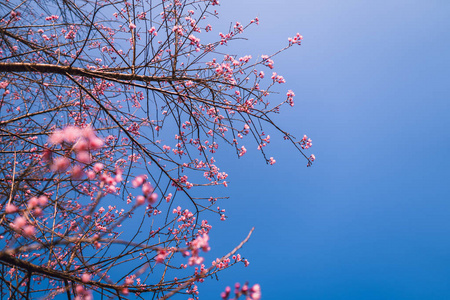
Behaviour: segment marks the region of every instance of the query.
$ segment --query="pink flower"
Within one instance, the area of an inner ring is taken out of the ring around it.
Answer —
[[[84,174],[83,170],[80,166],[76,165],[71,170],[71,175],[72,179],[77,180],[81,179],[82,178]]]
[[[26,219],[25,218],[21,216],[17,216],[15,219],[13,224],[15,229],[19,230],[23,228],[27,223]]]
[[[50,143],[55,145],[57,144],[61,144],[64,140],[64,134],[62,130],[56,130],[50,135],[49,140]]]
[[[107,192],[111,194],[116,192],[116,187],[113,185],[109,185],[111,186],[108,186]]]
[[[95,179],[96,175],[97,174],[93,171],[91,170],[87,172],[87,175],[88,179],[92,180]]]
[[[199,264],[203,263],[204,259],[203,257],[193,256],[188,259],[188,265],[190,266],[197,265],[201,265]]]
[[[152,35],[157,36],[158,33],[157,32],[155,28],[156,27],[153,27],[149,30],[148,31],[149,34],[154,34]]]
[[[136,178],[132,180],[132,185],[135,189],[136,188],[142,185],[145,181],[146,180],[144,175],[140,175],[142,176],[137,176]]]
[[[29,237],[34,236],[36,231],[34,226],[28,225],[23,228],[23,234],[25,237]]]
[[[38,207],[36,207],[35,209],[34,207],[33,214],[35,216],[41,216],[42,214],[42,209]]]
[[[91,161],[91,156],[89,152],[87,151],[82,151],[78,153],[77,153],[76,157],[79,162],[85,164],[89,164]]]
[[[39,202],[38,198],[34,197],[31,197],[28,201],[28,206],[29,208],[33,208],[37,206],[38,206]]]
[[[276,163],[276,160],[272,157],[270,157],[269,162],[270,165],[272,165]]]
[[[143,205],[145,202],[145,197],[141,195],[140,195],[136,197],[136,204],[139,205]]]
[[[117,183],[123,181],[123,176],[122,178],[123,171],[120,169],[116,169],[116,175],[115,180]]]
[[[103,145],[104,144],[102,140],[102,139],[99,138],[95,136],[91,137],[90,137],[89,141],[89,145],[92,150],[96,150],[100,149]]]
[[[150,204],[154,204],[158,199],[158,194],[154,193],[153,193],[147,198],[149,199],[147,199]]]
[[[51,169],[54,172],[64,172],[69,167],[70,163],[69,159],[68,159],[65,157],[57,157],[53,162]]]
[[[136,25],[132,23],[130,23],[129,26],[130,29],[135,29],[136,27]]]
[[[250,290],[250,295],[251,299],[256,300],[260,300],[261,298],[261,289],[259,284],[255,284]]]
[[[52,15],[45,18],[46,21],[53,21],[58,19],[60,17],[56,15]]]
[[[38,199],[39,203],[40,206],[44,206],[47,205],[48,201],[48,199],[45,195],[41,195]]]
[[[64,137],[67,142],[74,142],[80,137],[82,133],[80,129],[78,127],[74,126],[67,126],[64,130]]]
[[[149,196],[153,191],[154,190],[150,183],[148,182],[147,182],[143,184],[142,189],[143,192],[145,196]]]
[[[169,193],[166,197],[165,196],[166,202],[170,202],[171,199],[173,195],[171,194],[173,193]]]
[[[158,250],[158,255],[156,257],[156,262],[159,263],[163,263],[168,254],[168,253],[165,249],[162,249]]]
[[[81,278],[82,282],[85,283],[89,282],[91,278],[91,275],[87,273],[84,273]]]
[[[65,35],[65,39],[74,39],[76,34],[73,30],[71,30]]]
[[[99,173],[103,168],[104,167],[102,163],[96,163],[93,168],[94,172]]]
[[[247,151],[247,150],[243,145],[239,151],[239,155],[240,157],[244,155]]]

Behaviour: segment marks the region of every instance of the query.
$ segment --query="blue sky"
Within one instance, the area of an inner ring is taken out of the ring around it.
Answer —
[[[281,126],[299,137],[306,134],[313,139],[312,151],[318,159],[312,168],[306,168],[306,163],[289,144],[274,136],[268,151],[278,162],[273,166],[266,165],[254,146],[238,162],[233,154],[218,156],[218,164],[229,173],[230,185],[226,191],[231,198],[221,203],[230,217],[225,223],[216,222],[211,235],[212,253],[217,256],[225,254],[243,239],[252,226],[256,228],[251,240],[240,252],[251,261],[249,267],[238,266],[222,273],[219,281],[211,280],[199,286],[202,299],[216,299],[225,286],[240,282],[260,283],[264,299],[450,299],[450,138],[450,1],[331,1],[228,1],[221,1],[220,22],[226,26],[233,21],[245,22],[257,16],[262,20],[260,26],[249,29],[246,34],[247,40],[229,47],[240,54],[269,54],[285,45],[288,37],[300,32],[304,37],[303,45],[286,51],[275,59],[276,71],[284,76],[287,82],[283,88],[295,90],[296,103],[293,109],[284,109],[276,120]]]

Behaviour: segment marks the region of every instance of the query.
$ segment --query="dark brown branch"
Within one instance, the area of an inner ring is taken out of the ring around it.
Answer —
[[[0,72],[8,73],[11,72],[28,72],[49,73],[65,75],[68,74],[74,76],[80,76],[92,78],[111,79],[116,79],[130,81],[153,82],[161,82],[177,80],[182,81],[188,81],[188,80],[201,83],[206,80],[202,79],[181,76],[181,77],[152,76],[132,74],[113,72],[94,70],[90,70],[82,68],[52,64],[21,63],[0,63]]]

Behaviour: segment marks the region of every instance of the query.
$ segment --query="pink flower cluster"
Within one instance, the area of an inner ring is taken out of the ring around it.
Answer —
[[[169,252],[165,249],[160,249],[159,251],[158,249],[158,253],[156,257],[156,262],[159,263],[163,263],[166,257],[168,256]]]
[[[81,128],[74,126],[68,126],[61,130],[57,130],[52,133],[49,138],[49,142],[54,145],[58,144],[69,143],[76,143],[74,146],[74,150],[76,151],[99,150],[103,145],[103,141],[97,137],[94,131],[91,127]]]
[[[308,135],[304,135],[301,141],[300,142],[301,148],[303,149],[307,149],[311,147],[312,147],[312,141],[311,139],[306,136]]]
[[[6,88],[8,87],[9,83],[7,81],[4,81],[0,82],[0,89],[5,89],[5,92],[3,93],[3,97],[9,94],[11,92],[7,89]]]
[[[142,186],[142,190],[143,194],[136,197],[137,204],[139,205],[143,205],[146,201],[151,205],[153,205],[158,199],[158,194],[154,192],[154,188],[153,187],[150,183],[146,181],[147,177],[145,175],[141,175],[132,180],[132,186],[135,188]]]
[[[269,162],[270,165],[272,165],[276,163],[276,160],[272,157],[270,157]]]
[[[48,202],[48,198],[44,195],[39,196],[41,197],[32,197],[28,200],[26,210],[22,211],[25,213],[22,215],[18,215],[10,225],[10,227],[20,234],[25,237],[29,237],[34,236],[36,231],[34,226],[29,223],[32,222],[29,214],[31,213],[34,217],[42,215],[42,207],[46,206]],[[5,213],[8,214],[19,212],[19,208],[12,204],[10,203],[5,205]]]
[[[247,151],[247,150],[244,146],[240,146],[242,147],[239,149],[239,157],[244,156]]]
[[[75,153],[76,161],[84,165],[91,163],[91,152],[99,149],[104,145],[103,140],[97,137],[93,129],[89,127],[81,128],[74,126],[68,126],[62,130],[57,130],[52,133],[49,138],[50,144],[57,145],[61,145],[62,148],[70,153]],[[52,160],[52,152],[50,149],[46,149],[43,154],[43,158],[51,162],[51,170],[54,172],[65,172],[70,166],[69,156],[60,156]],[[79,179],[83,176],[83,172],[81,166],[74,166],[71,171],[72,177],[75,179]]]
[[[122,170],[118,169],[116,171],[116,176],[114,177],[110,176],[107,172],[103,172],[99,177],[100,180],[103,185],[107,187],[107,192],[113,194],[111,193],[116,193],[117,190],[116,185],[122,181],[123,180],[122,175]],[[88,174],[88,178],[92,180],[95,178],[95,173],[100,174],[103,168],[103,164],[99,163],[96,163],[93,168],[93,171],[89,171]]]
[[[309,160],[307,164],[307,167],[309,167],[313,164],[311,163],[314,162],[316,158],[314,154],[311,154],[309,158],[307,159]]]
[[[156,27],[151,27],[148,31],[149,34],[154,34],[152,35],[157,36],[158,34],[158,33],[155,28]]]
[[[273,81],[278,83],[281,84],[286,82],[284,78],[282,77],[284,76],[279,75],[278,76],[276,72],[273,72],[272,76],[271,77],[271,78]]]
[[[199,251],[200,249],[204,251],[204,252],[208,252],[210,249],[208,242],[209,238],[208,234],[204,233],[203,235],[199,235],[196,239],[189,243],[189,248],[190,248],[192,252],[192,256],[189,258],[188,263],[189,266],[198,265],[202,263],[204,259],[204,258],[199,256]]]
[[[261,55],[262,61],[263,59],[263,64],[271,69],[273,69],[274,61],[271,59],[270,59],[268,55]]]
[[[53,15],[46,17],[45,20],[48,21],[55,21],[59,19],[59,16],[55,15]]]
[[[10,223],[10,227],[21,233],[24,237],[30,237],[34,235],[35,233],[35,227],[31,225],[30,226],[28,222],[24,217],[20,216],[17,216],[14,221],[13,223]]]
[[[289,104],[291,107],[295,105],[294,104],[293,98],[295,95],[293,91],[292,90],[288,90],[287,95],[286,93],[287,98],[286,102],[289,103]]]
[[[295,45],[293,44],[301,45],[301,42],[303,38],[303,36],[298,33],[297,33],[295,37],[293,38],[288,38],[289,44],[290,45]]]
[[[93,298],[92,292],[90,290],[86,290],[82,285],[77,285],[75,289],[76,293],[75,300],[92,300]]]
[[[235,289],[234,291],[235,295],[234,299],[237,299],[241,296],[246,296],[246,300],[260,300],[261,298],[261,289],[259,284],[255,284],[250,289],[247,282],[242,286],[238,283],[235,284]],[[225,291],[221,293],[221,298],[225,300],[229,299],[231,291],[231,287],[226,287]]]

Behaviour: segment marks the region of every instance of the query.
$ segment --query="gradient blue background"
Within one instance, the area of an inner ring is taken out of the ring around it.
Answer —
[[[220,203],[230,217],[225,223],[215,222],[211,237],[212,255],[220,256],[230,250],[243,239],[252,226],[257,227],[251,239],[240,252],[251,261],[249,267],[238,266],[222,273],[218,282],[210,280],[199,286],[201,299],[218,299],[225,286],[240,282],[260,283],[264,299],[450,299],[450,98],[450,1],[353,0],[287,1],[253,1],[221,0],[219,23],[227,27],[232,20],[244,23],[257,16],[262,20],[260,26],[249,29],[245,35],[249,40],[232,44],[229,49],[240,54],[269,54],[285,45],[288,37],[300,32],[304,37],[303,46],[290,49],[275,59],[275,69],[287,79],[282,90],[293,89],[296,94],[294,109],[284,109],[276,121],[285,129],[297,136],[308,135],[313,139],[313,147],[309,153],[314,153],[318,159],[312,168],[306,168],[306,163],[289,144],[273,137],[268,153],[278,161],[274,166],[267,166],[254,145],[246,144],[249,153],[237,161],[234,153],[217,156],[219,165],[230,174],[230,186],[225,192],[232,198]]]

